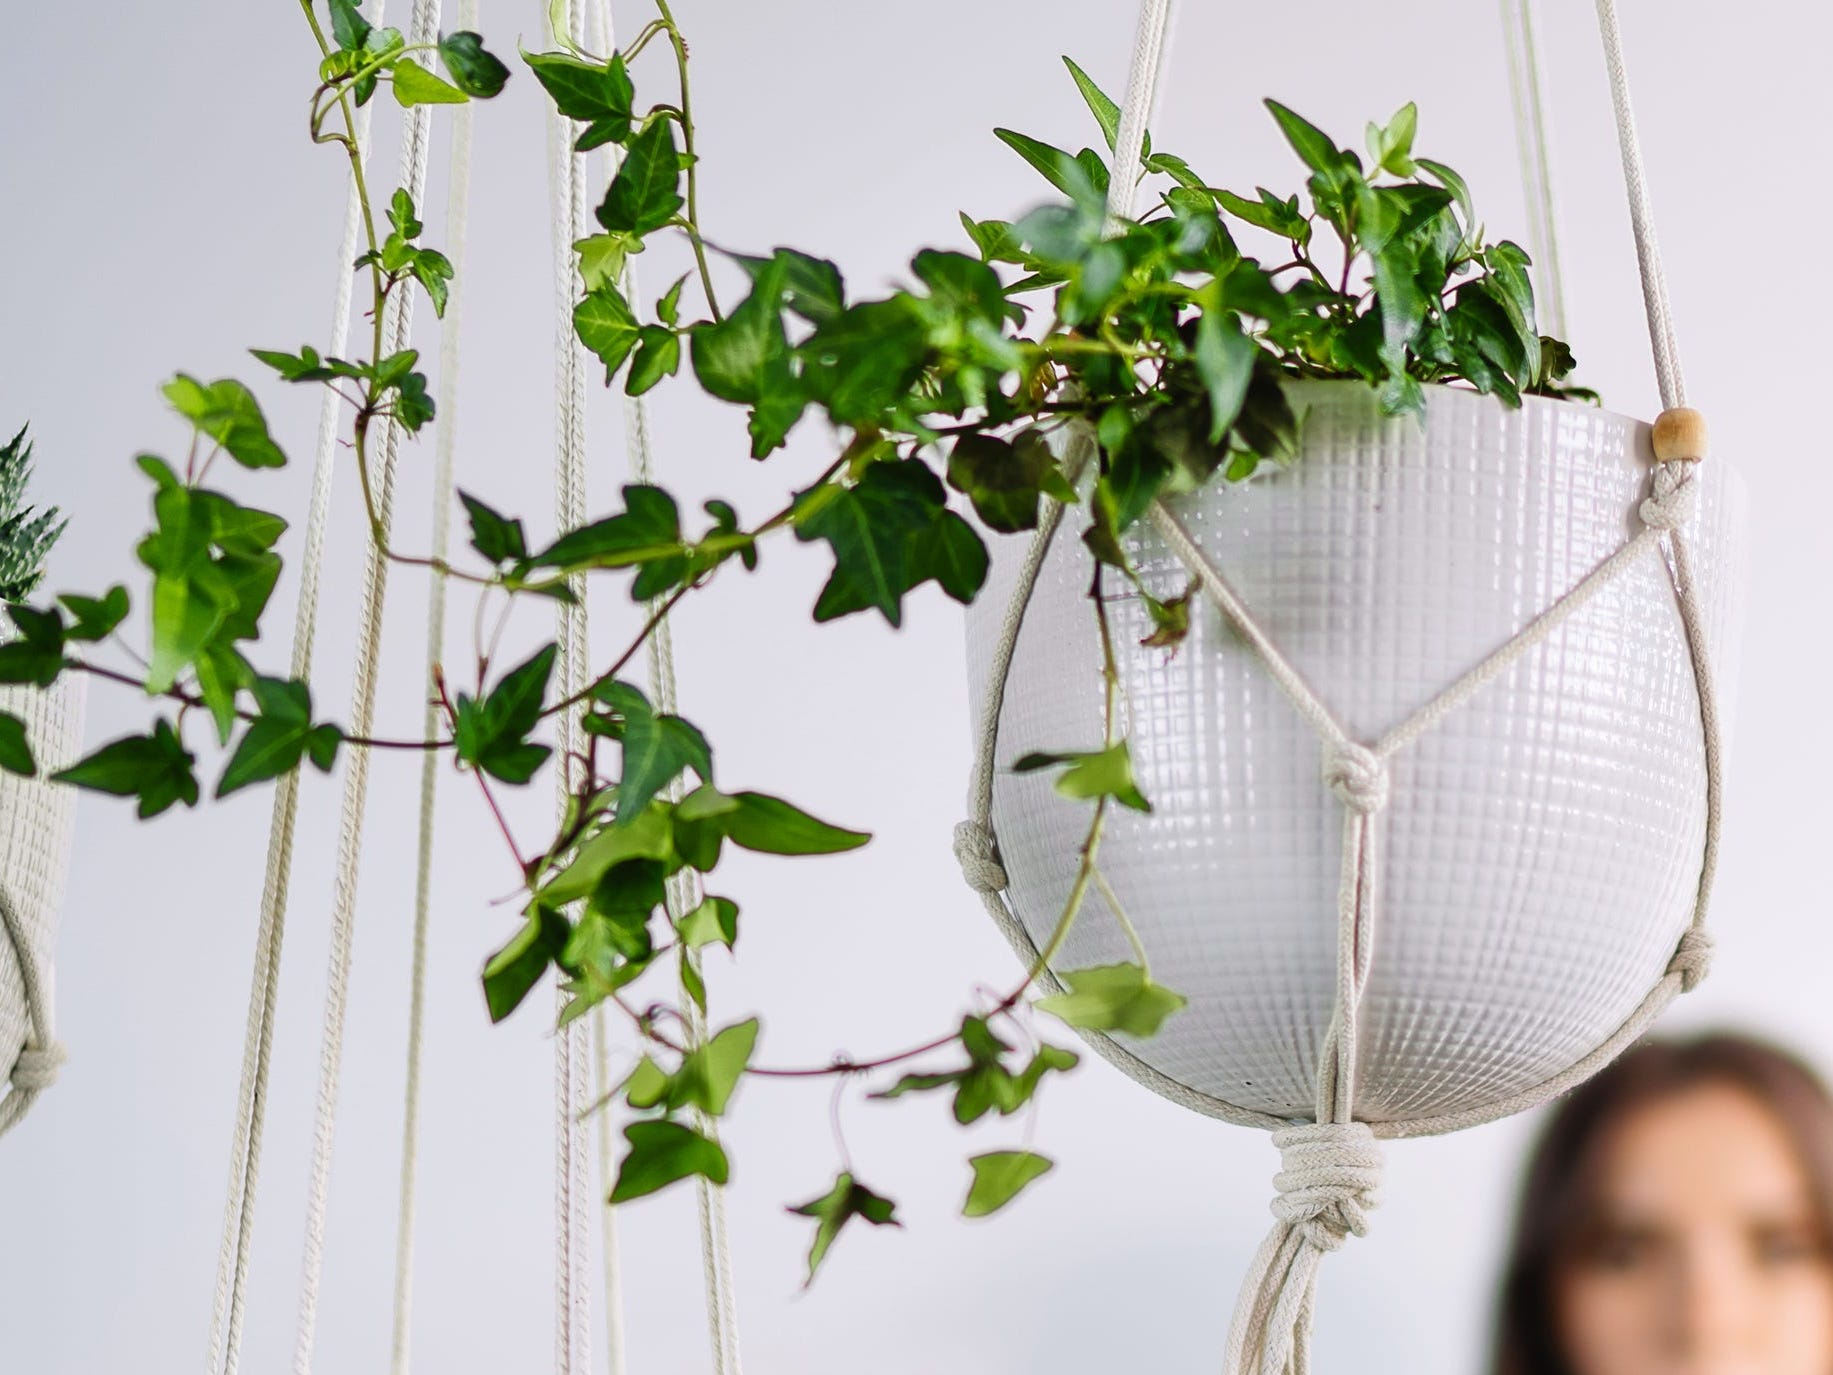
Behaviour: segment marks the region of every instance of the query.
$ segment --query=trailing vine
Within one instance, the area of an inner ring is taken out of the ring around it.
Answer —
[[[583,149],[615,145],[618,165],[578,253],[577,336],[632,397],[686,374],[709,396],[747,409],[751,458],[767,460],[812,413],[834,428],[838,453],[758,523],[718,499],[689,515],[662,485],[629,483],[617,508],[537,546],[519,519],[461,492],[474,558],[461,565],[392,546],[378,512],[372,460],[383,426],[416,436],[436,415],[416,351],[384,352],[384,309],[399,292],[420,291],[443,314],[454,278],[406,189],[375,193],[359,147],[357,110],[386,90],[401,107],[494,99],[512,74],[473,32],[418,45],[366,20],[352,0],[301,1],[318,53],[306,114],[310,138],[345,155],[361,207],[372,336],[361,357],[257,348],[252,354],[285,382],[330,387],[342,400],[372,542],[383,556],[505,598],[568,601],[580,575],[612,575],[646,611],[637,635],[578,693],[553,691],[554,643],[513,665],[498,664],[494,636],[434,674],[445,729],[432,739],[355,738],[315,713],[307,683],[261,673],[247,655],[280,572],[285,520],[206,484],[219,458],[253,471],[287,462],[245,383],[177,374],[164,393],[191,432],[182,466],[148,453],[135,460],[153,485],[153,528],[135,551],[150,581],[147,653],[107,662],[131,607],[126,585],[34,606],[16,577],[15,639],[0,648],[0,681],[48,687],[70,672],[137,686],[164,708],[146,733],[112,741],[53,777],[135,800],[141,817],[200,802],[198,736],[224,753],[217,798],[310,764],[328,771],[343,748],[450,752],[494,814],[523,886],[520,924],[482,970],[488,1015],[507,1018],[551,972],[569,993],[563,1023],[604,1007],[627,1019],[646,1052],[616,1094],[630,1118],[613,1200],[635,1199],[695,1174],[723,1182],[730,1161],[691,1115],[722,1116],[741,1079],[827,1077],[878,1100],[945,1093],[960,1124],[1017,1113],[1078,1056],[1034,1036],[1033,1008],[1076,1028],[1150,1037],[1185,1001],[1158,982],[1098,863],[1111,806],[1148,811],[1115,710],[1119,678],[1102,581],[1126,581],[1152,614],[1150,647],[1171,653],[1189,629],[1189,599],[1155,600],[1134,573],[1127,531],[1156,498],[1275,472],[1297,456],[1302,422],[1283,385],[1294,378],[1352,378],[1374,389],[1390,415],[1420,412],[1431,384],[1465,385],[1517,406],[1524,394],[1574,396],[1571,350],[1537,331],[1527,255],[1509,241],[1487,243],[1459,174],[1414,152],[1415,107],[1367,130],[1367,161],[1275,101],[1267,107],[1307,171],[1300,194],[1224,191],[1146,141],[1147,210],[1109,221],[1109,160],[1002,129],[997,135],[1050,184],[1054,199],[1016,221],[961,219],[973,253],[925,248],[910,260],[910,284],[879,296],[851,295],[833,262],[794,249],[735,255],[702,227],[688,44],[667,2],[619,53],[569,48],[521,56]],[[768,793],[720,787],[711,743],[692,721],[658,709],[626,673],[659,623],[714,578],[755,572],[763,545],[781,535],[827,546],[833,565],[811,611],[818,623],[872,611],[897,627],[906,597],[930,581],[962,604],[979,594],[989,567],[984,535],[1034,530],[1046,499],[1080,508],[1103,659],[1104,738],[1011,761],[1016,770],[1054,770],[1057,791],[1092,804],[1071,893],[1033,968],[915,1047],[798,1067],[764,1059],[755,1017],[692,1039],[682,997],[709,1012],[694,952],[739,942],[740,905],[721,893],[671,914],[664,886],[684,870],[712,877],[727,846],[790,857],[840,853],[870,840]],[[524,850],[506,823],[497,792],[526,785],[552,761],[542,737],[563,712],[577,716],[587,746],[582,781],[550,839]],[[1130,962],[1060,973],[1067,992],[1033,1000],[1033,980],[1055,958],[1091,888],[1107,897],[1135,952]],[[895,1223],[895,1203],[859,1182],[844,1149],[832,1187],[793,1210],[815,1221],[810,1278],[846,1222]],[[963,1212],[994,1213],[1051,1167],[1028,1147],[974,1155]],[[625,264],[662,234],[684,239],[694,268],[651,303],[631,299]],[[1095,439],[1097,460],[1083,491],[1062,468],[1060,439],[1072,426]],[[1073,61],[1067,66],[1111,151],[1118,108]],[[35,772],[20,726],[2,718],[0,767]],[[711,263],[725,257],[744,270],[744,298],[721,302]],[[668,100],[638,99],[638,63],[674,72]]]

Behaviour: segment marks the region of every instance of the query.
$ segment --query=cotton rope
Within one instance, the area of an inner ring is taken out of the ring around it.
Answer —
[[[550,108],[548,124],[555,300],[556,416],[555,517],[558,530],[574,529],[585,522],[586,376],[584,353],[573,324],[572,311],[582,292],[572,244],[586,235],[586,158],[572,150],[576,127]],[[588,1025],[576,1017],[555,1032],[555,1368],[558,1375],[584,1375],[589,1368],[590,1294],[586,1279],[589,1241],[586,1127],[580,1118],[588,1103]],[[568,578],[574,601],[556,603],[560,693],[569,698],[586,688],[588,652],[584,575]],[[585,771],[579,757],[585,743],[575,712],[562,712],[557,724],[556,814],[564,818],[572,792],[584,784]],[[556,35],[567,47],[577,46],[584,36],[582,0],[568,0],[564,12],[565,32]],[[556,1009],[563,1010],[570,999],[564,988],[556,987]]]
[[[1502,0],[1502,19],[1523,189],[1529,215],[1529,248],[1541,282],[1536,303],[1543,332],[1560,339],[1568,338],[1564,281],[1561,266],[1551,173],[1544,84],[1540,67],[1532,0]]]
[[[370,751],[361,749],[347,753],[334,888],[330,952],[311,1167],[307,1200],[303,1269],[294,1355],[295,1375],[309,1375],[312,1363],[323,1256],[329,1182],[350,973],[362,823],[366,805]],[[366,560],[351,706],[351,735],[368,736],[372,731],[388,561],[372,539]],[[418,204],[423,197],[430,128],[430,108],[416,105],[407,111],[403,123],[400,182]],[[387,419],[378,433],[378,464],[372,466],[379,539],[386,541],[392,525],[393,480],[401,430]],[[384,312],[383,345],[385,357],[406,347],[411,337],[413,292],[391,292]],[[438,37],[439,0],[415,0],[408,42],[433,43]]]
[[[256,947],[211,1326],[207,1371],[227,1375],[237,1369],[261,1153],[279,969],[298,808],[299,771],[283,774],[275,790]],[[291,678],[309,682],[317,619],[317,610],[342,401],[327,388],[321,400],[290,663]],[[353,175],[348,186],[327,354],[342,355],[346,344],[357,252],[362,230],[361,205]],[[358,158],[367,160],[371,105],[357,112]],[[385,0],[378,0],[373,22],[382,25]]]
[[[616,1205],[609,1200],[615,1184],[615,1139],[611,1113],[601,1106],[595,1115],[595,1142],[598,1165],[599,1198],[598,1202],[601,1298],[604,1310],[605,1346],[606,1375],[626,1375],[627,1359]],[[602,1003],[590,1012],[593,1056],[593,1103],[606,1104],[613,1090],[609,1053],[610,1035],[607,1010]],[[587,17],[591,21],[590,44],[593,51],[608,55],[616,50],[615,28],[609,0],[593,0]],[[607,190],[618,168],[619,150],[615,142],[604,144],[599,185]],[[627,405],[636,403],[636,398],[627,398]]]
[[[430,919],[436,794],[441,758],[430,749],[423,754],[420,784],[415,895],[391,1355],[392,1375],[406,1375],[410,1367],[413,1270],[428,933]],[[456,429],[460,334],[465,284],[465,252],[474,108],[467,102],[454,112],[447,192],[445,252],[454,267],[454,282],[442,320],[436,413],[435,466],[431,500],[431,555],[442,566],[448,555]],[[437,565],[429,581],[428,618],[423,739],[437,737],[443,716],[433,675],[443,658],[448,579]],[[460,0],[457,25],[462,32],[478,28],[478,0]]]
[[[49,994],[43,980],[25,922],[4,886],[0,886],[0,927],[14,952],[20,974],[30,1033],[9,1074],[10,1091],[0,1101],[0,1136],[4,1136],[24,1115],[41,1093],[52,1086],[67,1057],[65,1048],[55,1039]]]
[[[1677,992],[1694,988],[1710,966],[1711,942],[1705,919],[1716,862],[1720,817],[1719,727],[1709,658],[1683,530],[1696,502],[1692,460],[1657,463],[1635,535],[1504,644],[1373,745],[1353,740],[1269,637],[1170,509],[1156,502],[1149,513],[1157,533],[1197,580],[1321,740],[1323,782],[1344,806],[1344,836],[1339,890],[1335,1013],[1319,1058],[1315,1122],[1293,1122],[1245,1110],[1171,1080],[1106,1035],[1088,1035],[1097,1051],[1137,1079],[1181,1104],[1226,1120],[1271,1128],[1283,1165],[1276,1178],[1275,1227],[1252,1261],[1231,1326],[1225,1364],[1226,1375],[1305,1375],[1319,1261],[1351,1235],[1365,1234],[1382,1172],[1377,1138],[1433,1134],[1471,1126],[1537,1105],[1583,1081],[1642,1033]],[[1401,1122],[1360,1123],[1353,1116],[1358,1011],[1374,945],[1378,871],[1377,820],[1389,797],[1389,763],[1398,753],[1541,643],[1636,561],[1666,551],[1672,560],[1670,573],[1693,667],[1700,709],[1707,797],[1704,845],[1694,914],[1661,979],[1608,1041],[1567,1070],[1522,1093],[1463,1112]],[[1035,960],[1037,948],[1002,896],[1006,884],[991,826],[993,768],[1006,682],[1026,607],[1065,508],[1052,502],[1027,552],[996,643],[970,792],[971,819],[957,827],[954,847],[965,877],[1022,956]],[[1612,0],[1597,0],[1663,407],[1680,407],[1684,396]],[[1164,49],[1165,0],[1145,0],[1125,109],[1138,117],[1123,124],[1109,203],[1110,221],[1130,209],[1138,147]],[[1071,436],[1063,461],[1073,483],[1094,454],[1086,425]],[[1038,982],[1048,990],[1060,988],[1053,971],[1042,970]]]

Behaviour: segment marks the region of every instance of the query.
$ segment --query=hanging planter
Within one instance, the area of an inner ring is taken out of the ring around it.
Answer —
[[[0,686],[0,1066],[8,1080],[0,1104],[0,1135],[14,1126],[55,1078],[65,1054],[55,1038],[53,1018],[53,955],[71,849],[75,792],[46,780],[52,767],[72,761],[81,753],[85,680],[67,675],[47,688]],[[37,650],[29,628],[37,624],[32,611],[17,607],[41,580],[45,557],[64,527],[55,508],[37,512],[23,503],[31,471],[31,446],[22,430],[0,449],[0,599],[25,621],[0,621],[0,655],[8,655],[8,668],[29,662]]]
[[[1102,842],[1102,870],[1164,981],[1190,1001],[1149,1043],[1102,1039],[1100,1048],[1129,1072],[1202,1112],[1270,1126],[1312,1116],[1335,1008],[1344,817],[1365,808],[1379,853],[1361,999],[1356,1116],[1392,1136],[1502,1114],[1612,1040],[1666,973],[1695,917],[1705,844],[1707,791],[1695,670],[1668,565],[1640,513],[1655,465],[1648,426],[1586,405],[1528,397],[1518,410],[1465,390],[1430,388],[1423,421],[1382,416],[1374,392],[1355,382],[1310,382],[1286,389],[1304,419],[1301,451],[1286,472],[1166,500],[1157,528],[1142,525],[1128,543],[1148,592],[1168,603],[1188,591],[1190,549],[1215,570],[1350,743],[1306,719],[1213,598],[1200,598],[1178,653],[1143,645],[1155,629],[1138,595],[1110,599],[1134,771],[1153,812],[1116,809]],[[1100,647],[1088,608],[1086,551],[1066,532],[1048,544],[1004,681],[998,759],[1101,734]],[[1073,882],[1087,807],[1059,794],[1045,774],[995,771],[990,801],[1015,941],[1028,960],[1047,942]],[[1701,466],[1689,533],[1707,648],[1717,663],[1729,633],[1739,555],[1741,488],[1722,462]],[[1545,637],[1434,724],[1442,694],[1633,541],[1643,552]],[[1023,554],[1008,549],[968,618],[977,714],[998,689],[1001,622],[1023,588]],[[1131,957],[1118,923],[1078,921],[1058,956],[1065,968],[1108,965]]]

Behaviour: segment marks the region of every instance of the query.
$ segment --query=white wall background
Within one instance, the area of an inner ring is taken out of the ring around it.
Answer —
[[[233,484],[246,500],[303,513],[316,397],[270,383],[242,349],[323,341],[342,198],[340,157],[304,139],[313,47],[294,5],[143,6],[112,0],[78,20],[68,6],[17,6],[0,57],[0,429],[34,421],[42,493],[74,516],[51,573],[53,589],[140,583],[130,556],[149,504],[131,455],[183,445],[155,389],[176,368],[255,381],[294,466]],[[1833,13],[1800,0],[1625,4],[1650,166],[1693,393],[1754,490],[1753,575],[1713,980],[1673,1021],[1754,1024],[1822,1055],[1833,1034],[1824,874],[1824,598],[1833,563],[1820,523],[1833,483],[1812,418],[1826,355],[1816,226],[1829,215],[1823,70]],[[808,1224],[781,1209],[824,1188],[833,1164],[823,1089],[745,1088],[729,1128],[739,1165],[731,1202],[748,1369],[770,1375],[1214,1369],[1236,1282],[1264,1226],[1274,1154],[1259,1137],[1183,1114],[1093,1062],[1046,1094],[1038,1132],[1061,1166],[1005,1217],[977,1226],[953,1218],[967,1145],[938,1103],[850,1109],[846,1127],[863,1176],[900,1199],[908,1230],[847,1235],[813,1291],[797,1292]],[[8,1372],[181,1371],[202,1366],[269,798],[262,790],[141,826],[122,802],[84,795],[57,978],[66,1078],[0,1150],[0,1334]],[[765,551],[765,579],[727,578],[680,617],[684,707],[716,741],[723,775],[878,833],[867,850],[839,860],[733,862],[725,886],[747,905],[744,970],[712,969],[720,1015],[764,1009],[773,1061],[826,1057],[839,1024],[855,1054],[904,1043],[945,1025],[973,983],[1009,980],[1013,964],[947,854],[969,759],[959,608],[925,589],[898,635],[863,617],[816,631],[803,614],[825,572],[823,556],[785,543]],[[959,244],[955,213],[1011,214],[1037,198],[1031,175],[987,131],[1005,123],[1075,147],[1093,134],[1056,56],[1070,52],[1112,90],[1123,84],[1132,7],[1093,0],[930,0],[915,4],[678,0],[696,62],[706,225],[720,242],[755,249],[783,241],[833,255],[859,290],[887,283],[921,244]],[[488,903],[513,881],[471,789],[447,776],[432,957],[416,1366],[446,1375],[543,1369],[550,1353],[550,1046],[539,1006],[490,1029],[475,974],[512,919]],[[1438,0],[1184,6],[1158,139],[1231,187],[1294,182],[1292,162],[1256,101],[1275,94],[1345,139],[1411,97],[1422,104],[1421,148],[1469,174],[1494,231],[1524,233],[1495,7]],[[1319,1368],[1398,1367],[1439,1375],[1478,1368],[1504,1222],[1528,1123],[1394,1147],[1377,1231],[1328,1265]],[[371,1372],[386,1360],[408,956],[416,763],[384,758],[375,770],[317,1368]],[[461,482],[544,524],[551,445],[550,279],[541,100],[522,72],[479,114],[460,447]],[[1542,3],[1574,340],[1586,374],[1616,408],[1648,416],[1656,406],[1590,5]],[[308,778],[285,964],[245,1370],[279,1370],[290,1353],[338,791]],[[707,1371],[691,1196],[684,1190],[625,1211],[632,1369],[642,1375]],[[742,458],[740,415],[672,389],[656,398],[666,480],[688,495],[725,495],[755,519],[826,461],[814,426],[766,466]],[[342,717],[362,546],[353,477],[342,472],[317,692]],[[424,584],[397,576],[379,729],[415,732]],[[483,26],[498,52],[539,45],[541,4],[484,2]],[[423,546],[431,442],[403,453],[400,541]],[[613,398],[600,398],[591,484],[599,510],[625,477]],[[143,726],[144,704],[96,683],[88,723],[92,744]],[[594,629],[606,648],[629,637],[635,609],[607,586]],[[280,590],[263,664],[283,665],[291,576]],[[442,138],[426,218],[442,243]],[[517,813],[531,835],[550,799],[544,786]],[[391,106],[377,165],[394,166]]]

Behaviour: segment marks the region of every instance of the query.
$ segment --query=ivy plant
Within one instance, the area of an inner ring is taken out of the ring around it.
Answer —
[[[520,60],[584,149],[613,146],[618,165],[577,253],[576,335],[627,395],[684,384],[746,411],[751,460],[769,460],[812,415],[840,437],[820,472],[787,475],[780,508],[751,522],[721,499],[689,511],[662,485],[630,483],[615,506],[539,545],[519,517],[461,492],[470,552],[454,562],[395,547],[383,533],[372,465],[382,427],[419,435],[436,414],[417,352],[384,352],[383,316],[398,293],[419,292],[442,314],[455,281],[407,189],[375,189],[358,150],[356,109],[386,90],[401,107],[495,99],[513,74],[474,32],[417,44],[365,20],[354,0],[301,0],[316,51],[309,81],[310,137],[345,157],[361,201],[370,339],[347,359],[311,345],[251,350],[274,382],[331,388],[346,405],[347,441],[377,554],[515,608],[571,599],[582,582],[619,582],[646,611],[639,633],[577,693],[555,688],[553,642],[516,664],[498,663],[492,636],[434,674],[444,725],[429,739],[360,738],[319,717],[306,684],[262,672],[249,657],[279,573],[288,523],[236,494],[288,460],[249,383],[176,374],[164,391],[189,438],[184,460],[136,459],[151,487],[152,527],[138,546],[148,630],[144,652],[108,662],[130,608],[127,588],[10,608],[18,637],[0,651],[0,681],[48,686],[66,672],[88,673],[140,689],[159,707],[146,732],[107,743],[56,778],[134,799],[142,817],[201,801],[200,753],[218,754],[217,797],[359,749],[447,753],[501,824],[500,789],[526,787],[551,767],[558,718],[574,717],[585,741],[582,777],[553,833],[532,846],[500,826],[522,893],[521,913],[482,967],[483,1007],[507,1018],[550,976],[569,994],[562,1023],[592,1012],[625,1019],[644,1054],[604,1109],[626,1120],[613,1201],[633,1200],[694,1176],[726,1181],[733,1162],[703,1124],[726,1113],[746,1081],[821,1077],[880,1102],[945,1099],[958,1123],[978,1130],[1033,1111],[1041,1087],[1078,1057],[1036,1035],[1037,1012],[1071,1027],[1148,1038],[1180,1010],[1099,869],[1100,839],[1112,805],[1150,812],[1116,710],[1119,671],[1101,588],[1130,582],[1153,616],[1146,652],[1172,652],[1188,629],[1188,601],[1155,601],[1134,574],[1128,530],[1157,497],[1276,472],[1297,458],[1303,418],[1287,383],[1331,377],[1371,388],[1391,416],[1421,412],[1431,384],[1465,385],[1514,407],[1525,394],[1571,396],[1572,351],[1538,332],[1527,254],[1484,234],[1461,176],[1413,151],[1418,115],[1409,104],[1347,149],[1283,104],[1266,104],[1302,167],[1296,193],[1228,191],[1146,141],[1138,216],[1107,214],[1118,108],[1074,62],[1066,64],[1106,148],[1065,149],[1004,128],[996,135],[1043,180],[1044,204],[1015,221],[961,217],[967,245],[916,252],[905,284],[879,295],[851,292],[833,261],[795,249],[734,253],[703,230],[687,41],[667,1],[619,52],[591,53],[568,41]],[[764,543],[786,537],[825,547],[832,567],[809,612],[817,623],[866,614],[899,625],[907,598],[928,583],[969,604],[986,582],[988,538],[1035,529],[1046,500],[1077,507],[1105,671],[1103,736],[1005,762],[1089,806],[1071,893],[1033,967],[916,1046],[802,1066],[769,1059],[765,1020],[719,1021],[708,999],[702,961],[733,955],[753,914],[719,888],[729,848],[797,859],[854,850],[870,836],[724,778],[705,732],[655,703],[626,675],[646,641],[684,599],[717,578],[755,574]],[[791,1211],[812,1221],[810,1278],[850,1221],[901,1226],[892,1198],[867,1186],[841,1140],[831,1180]],[[1057,956],[1091,886],[1102,891],[1133,952],[1125,963],[1061,972],[1064,992],[1035,999],[1034,980]],[[1026,1145],[976,1152],[963,1175],[965,1215],[995,1213],[1052,1168]],[[626,265],[661,235],[685,240],[693,270],[652,301],[633,294]],[[1072,427],[1094,440],[1094,468],[1080,487],[1059,456]],[[664,900],[684,875],[706,895],[686,912]],[[744,290],[722,293],[712,266],[723,259]]]

